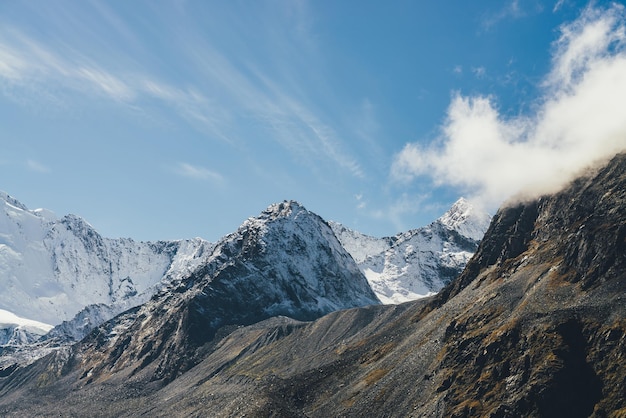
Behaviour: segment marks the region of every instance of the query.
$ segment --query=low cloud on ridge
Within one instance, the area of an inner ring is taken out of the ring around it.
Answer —
[[[418,176],[430,176],[436,184],[459,187],[475,201],[493,209],[514,195],[530,198],[556,191],[584,169],[595,163],[608,159],[626,147],[626,17],[623,5],[614,4],[604,9],[588,7],[577,20],[560,28],[561,35],[553,46],[552,67],[542,86],[543,94],[531,115],[508,117],[500,113],[492,97],[455,95],[452,100],[439,138],[428,146],[409,144],[396,156],[392,168],[392,178],[409,181]]]

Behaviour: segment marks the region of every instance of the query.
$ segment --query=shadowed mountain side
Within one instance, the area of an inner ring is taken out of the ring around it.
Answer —
[[[471,262],[461,276],[437,296],[397,306],[375,306],[335,312],[307,324],[278,317],[247,327],[218,330],[212,344],[206,346],[197,365],[167,384],[153,379],[155,362],[142,369],[117,367],[95,349],[72,356],[59,352],[23,369],[9,371],[0,380],[0,414],[7,416],[41,415],[144,416],[360,417],[364,416],[507,417],[601,417],[626,415],[626,364],[623,360],[626,339],[626,154],[615,157],[607,166],[577,181],[561,193],[499,211]],[[96,363],[105,363],[107,372],[91,378],[89,369]]]

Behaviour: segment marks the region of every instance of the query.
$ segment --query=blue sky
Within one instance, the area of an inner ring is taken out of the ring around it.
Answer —
[[[373,1],[56,1],[0,1],[0,188],[32,208],[45,207],[60,215],[75,213],[85,218],[105,236],[147,240],[201,237],[214,241],[274,202],[294,198],[316,213],[371,235],[384,236],[426,224],[442,214],[461,195],[472,198],[493,212],[508,195],[556,175],[547,166],[569,173],[589,160],[623,148],[626,131],[619,108],[624,85],[620,70],[624,60],[624,10],[619,3],[527,0],[467,2]],[[579,132],[595,132],[594,126],[570,124],[564,116],[589,111],[579,105],[598,99],[610,108],[594,107],[600,115],[591,122],[608,126],[602,140]],[[608,89],[601,74],[615,74]],[[527,178],[529,163],[538,177]],[[583,150],[572,155],[563,149]]]

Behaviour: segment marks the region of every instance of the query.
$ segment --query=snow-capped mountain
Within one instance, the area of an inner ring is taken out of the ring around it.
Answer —
[[[346,227],[338,222],[330,221],[328,223],[339,240],[344,247],[350,254],[357,263],[362,263],[369,257],[382,253],[392,247],[397,240],[399,236],[378,238],[364,234]]]
[[[332,228],[344,247],[349,251],[367,278],[370,285],[382,303],[399,303],[423,297],[437,292],[461,272],[477,248],[479,242],[490,223],[490,215],[478,210],[466,199],[461,198],[441,217],[427,226],[399,234],[393,237],[379,238],[370,237],[351,230],[337,223],[331,223]]]
[[[286,201],[270,206],[257,217],[246,220],[238,230],[220,240],[206,263],[187,278],[171,283],[140,307],[126,312],[104,324],[82,341],[76,349],[88,358],[88,351],[105,349],[108,353],[106,362],[99,361],[89,365],[89,375],[95,377],[113,364],[117,367],[133,367],[137,371],[151,365],[154,378],[169,380],[191,367],[203,352],[203,346],[211,341],[220,329],[256,323],[271,317],[286,316],[299,320],[312,320],[336,310],[380,303],[353,259],[342,246],[326,222],[294,201]]]
[[[10,312],[0,309],[0,345],[16,345],[29,344],[34,342],[50,331],[52,327],[47,324],[19,317]]]
[[[188,275],[209,256],[214,245],[201,239],[177,241],[137,242],[130,239],[110,239],[102,237],[86,221],[74,215],[68,215],[59,219],[47,210],[30,210],[17,200],[0,191],[0,286],[3,290],[0,294],[0,308],[20,317],[55,325],[70,319],[88,305],[105,304],[113,309],[107,313],[109,317],[130,307],[145,302],[158,288],[160,282],[164,277],[168,280],[177,279]]]
[[[5,323],[3,334],[7,342],[28,342],[45,333],[51,323],[58,326],[46,337],[68,341],[81,339],[93,328],[129,308],[144,303],[156,292],[188,287],[200,276],[235,274],[236,259],[263,255],[261,263],[250,270],[249,259],[236,273],[243,277],[263,275],[269,283],[280,283],[276,289],[266,286],[261,293],[268,304],[255,313],[247,312],[248,318],[283,314],[304,319],[339,309],[379,302],[360,282],[363,273],[377,297],[385,303],[396,303],[414,299],[437,291],[459,273],[472,254],[489,221],[489,216],[476,210],[464,199],[459,200],[449,211],[431,225],[386,238],[373,238],[332,222],[328,223],[293,201],[272,205],[258,217],[249,219],[234,233],[223,238],[218,246],[198,238],[178,241],[138,242],[128,239],[105,239],[80,217],[73,215],[58,218],[51,212],[43,209],[31,210],[14,198],[0,191],[0,285],[4,290],[0,295],[0,308],[18,317],[44,324],[35,332],[15,321]],[[347,274],[353,279],[340,281],[342,289],[333,288],[332,282],[320,281],[320,277],[336,278]],[[249,283],[240,291],[256,301],[260,296],[251,293]],[[226,298],[215,305],[223,307],[232,301],[231,288]],[[283,297],[283,289],[290,289],[288,297]],[[359,285],[344,286],[351,280]],[[266,247],[278,249],[267,252]],[[356,270],[352,259],[358,263]]]

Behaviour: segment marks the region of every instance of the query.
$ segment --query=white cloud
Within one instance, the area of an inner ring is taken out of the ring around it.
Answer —
[[[486,68],[482,66],[478,67],[474,67],[473,66],[472,71],[477,78],[483,78],[486,74]]]
[[[373,210],[369,214],[373,219],[389,220],[397,231],[405,231],[410,227],[404,221],[406,215],[412,214],[416,214],[428,208],[425,204],[429,197],[427,194],[412,194],[404,193],[397,198],[385,207],[381,209]]]
[[[196,166],[188,163],[180,162],[177,166],[175,170],[177,174],[186,177],[199,180],[208,181],[219,184],[224,182],[224,177],[219,173],[215,171],[200,166]]]
[[[362,193],[360,193],[354,196],[357,202],[357,206],[356,207],[358,210],[362,210],[366,208],[367,206],[367,204]]]
[[[135,93],[128,85],[112,74],[97,68],[90,68],[84,67],[78,69],[75,74],[77,78],[81,78],[88,82],[94,88],[105,95],[115,100],[126,102],[132,101],[135,97]]]
[[[521,7],[518,0],[512,0],[505,3],[503,7],[496,12],[485,15],[482,21],[483,28],[489,29],[501,21],[508,18],[517,19],[524,17],[526,13]]]
[[[219,139],[243,149],[252,139],[241,135],[239,125],[244,126],[252,121],[265,131],[260,137],[275,140],[298,160],[307,163],[312,170],[318,170],[321,165],[332,165],[356,177],[364,178],[364,171],[339,132],[331,125],[324,109],[314,107],[307,92],[300,91],[297,82],[293,86],[284,80],[297,80],[300,76],[300,68],[283,63],[300,61],[313,63],[305,68],[315,74],[314,36],[309,33],[309,20],[305,4],[290,3],[285,27],[295,27],[296,37],[269,38],[281,44],[271,50],[300,54],[302,59],[291,59],[278,55],[270,71],[252,61],[242,64],[225,49],[223,54],[214,41],[192,25],[174,36],[181,48],[177,51],[191,73],[198,72],[191,82],[183,87],[177,82],[156,77],[151,69],[120,70],[120,63],[109,55],[99,55],[99,51],[80,51],[67,44],[50,42],[46,39],[33,38],[8,25],[0,25],[0,80],[16,88],[7,91],[21,90],[28,94],[14,94],[13,100],[40,102],[45,97],[56,102],[72,97],[66,93],[74,93],[90,99],[97,98],[108,100],[149,113],[156,101],[167,106],[197,129],[213,139]],[[116,32],[122,33],[125,40],[134,45],[139,42],[130,29],[112,11],[103,9],[107,24]],[[180,17],[173,13],[172,19],[178,26]],[[262,38],[275,32],[257,35]]]
[[[54,48],[27,36],[17,30],[5,27],[0,29],[0,79],[12,86],[23,89],[27,94],[16,95],[15,100],[25,101],[28,94],[35,94],[34,100],[39,101],[43,98],[54,101],[56,107],[60,99],[53,92],[71,92],[80,94],[90,98],[99,97],[117,102],[134,106],[145,104],[145,99],[152,99],[160,101],[174,110],[189,121],[198,122],[215,136],[224,139],[221,127],[215,120],[223,114],[198,91],[193,89],[184,90],[156,80],[148,73],[113,71],[107,70],[104,65],[91,60],[71,49],[65,50],[58,47]],[[48,86],[55,86],[51,90]]]
[[[47,173],[50,171],[48,167],[35,160],[30,159],[26,161],[26,167],[31,171],[41,173]]]
[[[553,8],[553,13],[555,13],[560,10],[564,3],[564,0],[558,0],[555,4]]]
[[[418,144],[409,144],[397,155],[392,168],[392,177],[409,180],[422,175],[430,176],[436,183],[456,186],[492,208],[518,191],[529,197],[556,190],[590,164],[605,159],[626,148],[626,119],[623,112],[626,107],[626,59],[624,6],[614,5],[607,9],[601,10],[588,8],[575,22],[561,27],[561,36],[554,46],[553,65],[544,84],[544,96],[538,101],[535,113],[527,116],[505,117],[498,110],[493,97],[455,95],[448,109],[447,118],[437,141],[425,147]]]

